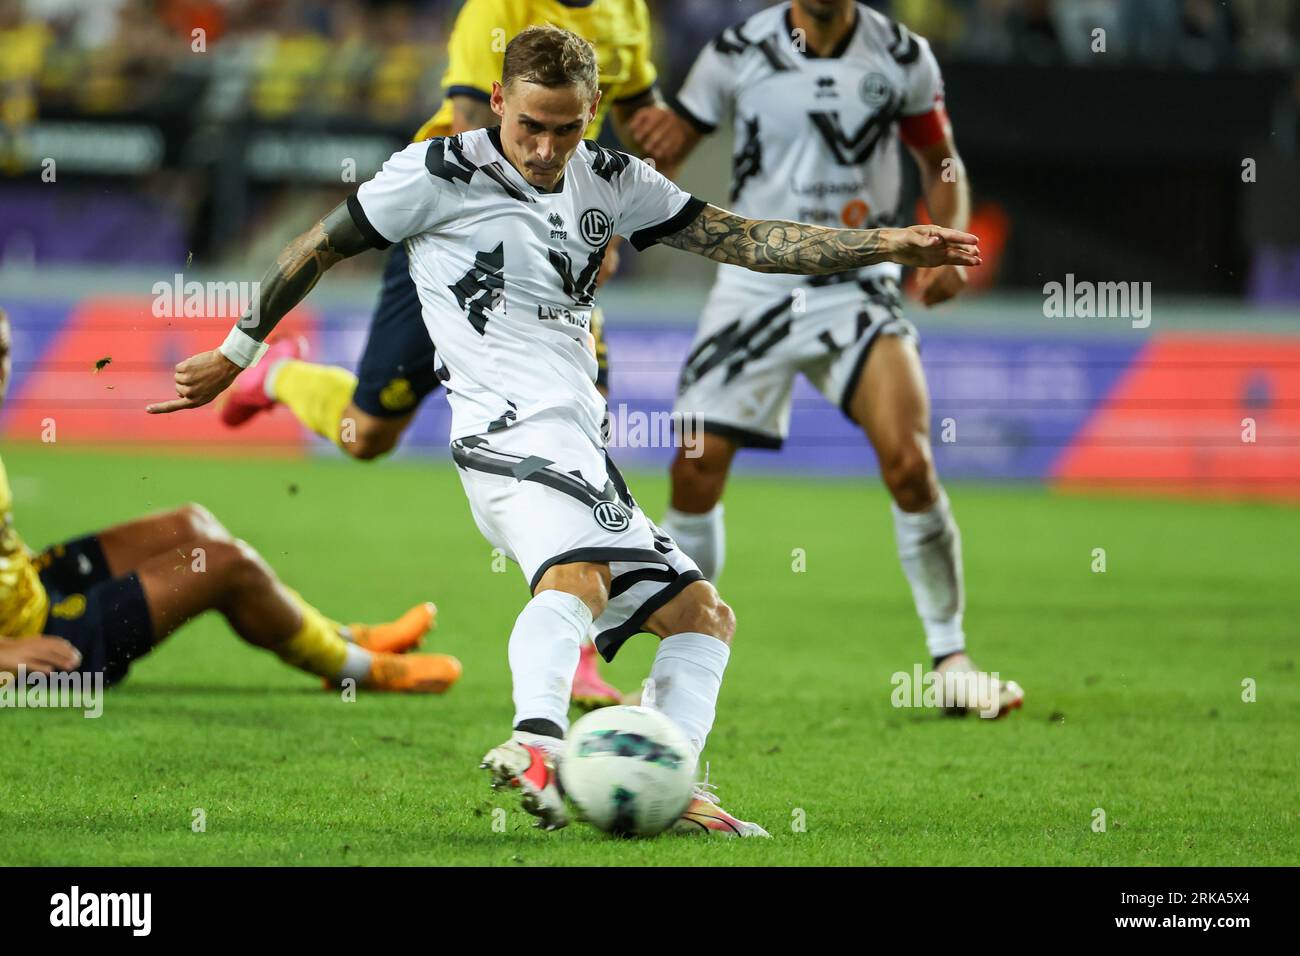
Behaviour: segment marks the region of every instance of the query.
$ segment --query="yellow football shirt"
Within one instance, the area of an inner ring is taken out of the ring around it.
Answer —
[[[651,24],[645,0],[466,0],[456,19],[448,46],[449,61],[441,83],[445,97],[438,112],[418,130],[413,142],[451,133],[453,95],[469,95],[487,101],[494,81],[500,81],[506,43],[529,25],[551,24],[568,30],[590,41],[596,50],[602,95],[596,116],[585,136],[595,139],[613,102],[639,96],[653,85],[657,76],[651,57]]]
[[[40,634],[44,628],[49,608],[49,599],[32,560],[31,554],[13,526],[12,495],[3,462],[0,460],[0,638],[27,637]]]

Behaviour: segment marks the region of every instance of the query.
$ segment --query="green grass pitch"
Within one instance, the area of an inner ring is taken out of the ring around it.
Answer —
[[[958,720],[890,705],[891,675],[925,659],[923,640],[896,557],[886,495],[877,480],[814,482],[738,476],[727,494],[730,558],[721,588],[740,625],[707,756],[725,807],[770,829],[773,841],[676,838],[619,842],[578,824],[553,835],[536,831],[511,796],[490,792],[476,761],[510,732],[507,633],[527,594],[516,567],[494,574],[490,549],[475,530],[451,463],[407,460],[366,467],[344,460],[189,459],[27,447],[6,451],[19,529],[32,547],[195,499],[261,550],[285,581],[340,619],[385,619],[421,599],[436,599],[442,613],[431,646],[462,658],[465,678],[443,698],[365,695],[352,704],[237,640],[213,614],[178,632],[107,698],[101,720],[59,710],[1,711],[0,864],[442,865],[1298,864],[1296,786],[1300,745],[1300,592],[1297,582],[1300,511],[1282,506],[1053,495],[1038,488],[949,486],[964,537],[970,647],[977,660],[1026,687],[1026,707],[1005,721]],[[633,638],[608,673],[628,689],[649,669],[654,638]],[[637,473],[630,484],[653,515],[667,497],[664,473]],[[1106,549],[1106,573],[1092,572],[1093,548]],[[1244,679],[1256,682],[1256,702],[1242,701]],[[806,571],[792,571],[794,548],[805,551]],[[205,832],[192,830],[195,808],[205,811]],[[1106,832],[1093,831],[1096,809],[1106,812]]]

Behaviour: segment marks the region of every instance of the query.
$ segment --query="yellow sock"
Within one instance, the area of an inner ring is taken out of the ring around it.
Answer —
[[[274,372],[273,389],[275,399],[287,406],[304,426],[342,447],[342,417],[353,396],[358,381],[354,375],[342,368],[322,365],[291,359],[283,362]]]
[[[312,608],[318,614],[341,635],[344,632],[350,630],[347,626],[327,615],[310,605],[301,594],[291,587],[282,583],[281,586],[289,593],[300,608]]]
[[[327,679],[336,679],[342,672],[349,653],[349,645],[340,635],[332,622],[295,592],[290,591],[302,614],[302,625],[298,632],[286,642],[274,650],[278,656],[289,665]]]

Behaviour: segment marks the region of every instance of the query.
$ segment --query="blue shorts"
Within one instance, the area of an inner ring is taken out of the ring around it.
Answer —
[[[404,245],[400,243],[393,246],[387,255],[380,297],[373,315],[368,339],[358,370],[358,382],[353,398],[354,404],[369,415],[382,418],[402,417],[413,413],[419,405],[439,384],[435,371],[435,349],[424,322],[418,293],[409,273],[409,262]]]
[[[97,538],[89,536],[50,547],[34,560],[50,600],[50,612],[42,633],[68,640],[82,655],[81,672],[102,673],[106,685],[110,686],[125,678],[131,663],[151,651],[155,642],[147,601],[137,575],[112,576]]]

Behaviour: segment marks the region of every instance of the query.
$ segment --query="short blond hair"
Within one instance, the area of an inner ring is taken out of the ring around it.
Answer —
[[[508,87],[512,80],[518,79],[550,88],[574,85],[582,87],[593,100],[599,88],[599,73],[595,51],[588,41],[574,33],[552,25],[538,25],[525,28],[510,41],[505,51],[501,86]]]

